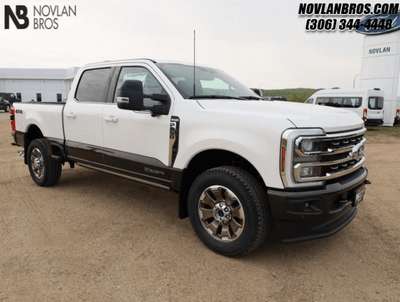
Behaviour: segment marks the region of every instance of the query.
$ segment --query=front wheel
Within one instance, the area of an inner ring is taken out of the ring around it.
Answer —
[[[9,112],[10,110],[10,105],[7,105],[5,111],[5,112]]]
[[[196,233],[203,243],[212,250],[220,254],[227,256],[240,256],[248,253],[258,247],[264,240],[267,234],[268,224],[269,219],[266,194],[265,189],[256,178],[245,170],[235,167],[218,167],[204,172],[193,183],[188,196],[188,210],[192,225]]]
[[[27,154],[27,158],[30,175],[37,185],[46,187],[51,186],[55,184],[59,181],[61,174],[62,168],[61,163],[53,161],[49,155],[47,150],[47,146],[44,139],[34,139],[30,144],[28,148]]]

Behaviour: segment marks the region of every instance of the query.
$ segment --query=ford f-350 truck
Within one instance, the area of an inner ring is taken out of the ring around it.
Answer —
[[[68,163],[72,169],[75,164],[137,181],[179,193],[179,218],[189,217],[195,231],[204,244],[214,251],[227,256],[243,255],[258,247],[268,234],[285,243],[328,236],[345,227],[356,216],[358,203],[363,199],[367,174],[364,155],[365,131],[363,121],[351,111],[287,102],[264,102],[251,90],[224,72],[207,66],[178,62],[139,59],[88,64],[79,70],[74,80],[67,101],[63,103],[15,103],[11,117],[13,144],[24,148],[23,155],[32,178],[39,186],[53,186],[59,181],[63,165]]]

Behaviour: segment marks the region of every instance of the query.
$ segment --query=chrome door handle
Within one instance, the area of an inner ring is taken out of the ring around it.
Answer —
[[[71,113],[67,113],[65,114],[67,118],[71,119],[75,119],[76,117],[76,113],[75,115],[72,111]]]
[[[109,123],[117,123],[118,122],[118,118],[112,117],[107,117],[109,118],[104,118],[105,121]]]

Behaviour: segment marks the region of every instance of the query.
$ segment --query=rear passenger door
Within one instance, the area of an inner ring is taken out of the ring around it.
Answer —
[[[102,147],[103,145],[102,132],[103,118],[102,114],[104,106],[107,102],[111,79],[113,74],[114,68],[97,68],[85,70],[80,76],[80,80],[73,96],[70,95],[64,109],[64,127],[67,153],[70,159],[93,166],[101,166],[104,164]]]

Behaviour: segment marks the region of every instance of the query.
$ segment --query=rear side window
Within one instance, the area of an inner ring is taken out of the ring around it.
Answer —
[[[362,102],[362,98],[360,97],[321,97],[317,98],[317,103],[318,105],[322,105],[334,107],[353,108],[357,108],[361,106]]]
[[[106,103],[110,84],[111,74],[111,68],[103,68],[101,69],[97,69],[87,70],[82,74],[77,90],[75,97],[78,101],[83,102],[99,102]]]
[[[316,99],[316,103],[319,105],[329,105],[329,98],[327,97],[319,97]]]
[[[342,99],[344,100],[343,101],[342,105],[343,107],[352,108],[357,108],[361,106],[362,102],[362,98],[360,97],[346,97]]]
[[[370,97],[369,100],[368,104],[368,108],[371,109],[379,110],[383,109],[384,104],[384,100],[383,97]]]

